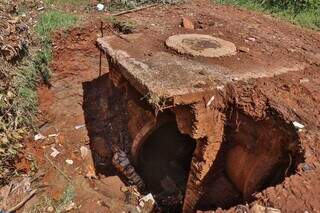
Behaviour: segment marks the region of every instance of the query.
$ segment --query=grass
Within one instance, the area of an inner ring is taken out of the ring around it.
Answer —
[[[8,183],[17,173],[15,169],[15,161],[22,147],[20,142],[24,136],[33,128],[34,120],[36,114],[38,110],[38,101],[36,89],[38,84],[42,82],[50,86],[50,81],[51,73],[49,67],[50,62],[52,58],[52,40],[51,36],[53,31],[61,29],[65,30],[69,27],[77,24],[77,17],[63,12],[49,10],[41,15],[35,30],[40,41],[40,49],[34,55],[28,55],[15,64],[11,64],[0,57],[0,118],[0,186]]]
[[[77,23],[77,16],[55,10],[51,10],[53,11],[48,11],[41,15],[38,24],[35,29],[41,41],[41,50],[37,54],[34,60],[34,65],[35,69],[39,71],[42,77],[44,83],[50,85],[51,72],[48,66],[52,58],[52,40],[51,35],[53,31],[58,30],[65,30]]]
[[[28,212],[32,213],[36,213],[47,212],[48,208],[48,207],[52,207],[55,213],[58,213],[65,212],[66,207],[68,207],[73,201],[75,195],[75,191],[73,186],[72,185],[68,185],[65,189],[61,197],[57,200],[55,200],[45,195],[40,198],[38,202],[33,205],[28,211]]]
[[[118,31],[122,33],[127,34],[133,33],[136,28],[137,25],[138,24],[133,21],[129,20],[121,20],[116,17],[112,16],[108,16],[110,17],[107,17],[107,21],[111,23],[112,27],[116,29]]]
[[[86,4],[90,1],[86,0],[46,0],[44,1],[48,6],[48,4],[53,5],[51,4],[58,5],[72,5],[77,6]]]
[[[262,11],[270,14],[275,15],[291,22],[302,26],[316,30],[320,30],[320,0],[285,0],[287,1],[281,0],[276,1],[274,0],[216,0],[217,3],[234,5],[246,8],[252,10]]]

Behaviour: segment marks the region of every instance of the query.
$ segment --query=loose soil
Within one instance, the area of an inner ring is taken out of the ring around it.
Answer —
[[[264,121],[270,129],[266,129],[263,137],[267,140],[272,140],[273,136],[281,137],[285,134],[300,138],[304,158],[296,161],[298,165],[290,167],[292,175],[254,195],[254,202],[280,209],[284,212],[320,212],[320,178],[320,144],[320,110],[318,106],[320,102],[320,63],[320,34],[276,20],[268,16],[241,10],[232,7],[215,5],[208,1],[194,1],[182,5],[157,7],[122,16],[123,19],[135,20],[138,24],[136,31],[140,33],[151,34],[157,39],[157,43],[139,41],[147,56],[155,50],[165,49],[164,42],[167,30],[178,32],[209,32],[215,36],[233,42],[238,46],[249,47],[249,52],[240,51],[236,56],[237,63],[226,57],[211,60],[241,73],[247,64],[255,64],[268,70],[278,66],[303,64],[299,71],[281,74],[277,76],[236,82],[228,88],[227,96],[237,109],[241,111],[242,120],[250,118],[245,128],[255,122],[267,117],[264,113],[266,105],[275,109],[283,122],[298,121],[306,126],[302,131],[293,134],[290,130],[285,129],[281,132],[272,132],[272,128],[278,124],[273,121]],[[111,150],[108,152],[110,145],[119,139],[119,129],[124,123],[128,123],[126,110],[121,109],[124,100],[123,91],[119,90],[116,94],[109,94],[113,86],[108,77],[108,67],[104,59],[102,66],[103,75],[99,77],[99,51],[96,47],[96,40],[99,35],[99,21],[94,16],[90,22],[66,32],[57,33],[54,38],[54,57],[51,67],[54,74],[51,88],[40,87],[38,92],[40,101],[41,133],[45,135],[59,133],[58,137],[50,143],[28,142],[26,151],[36,157],[40,170],[46,174],[41,182],[49,185],[44,193],[57,200],[69,184],[75,187],[75,202],[78,207],[74,212],[119,212],[132,210],[133,206],[127,201],[121,189],[128,182],[122,177],[118,178],[110,163]],[[93,151],[94,165],[100,180],[89,180],[85,176],[91,168],[81,159],[80,150],[81,145],[89,145]],[[50,155],[52,145],[61,152],[56,158],[52,158],[53,163],[72,179],[70,184],[43,156]],[[196,30],[187,30],[180,27],[181,17],[187,14],[196,24]],[[128,130],[124,129],[121,136],[130,140]],[[32,199],[26,208],[37,202],[39,196]],[[128,128],[138,128],[139,123],[130,123]],[[71,159],[75,162],[71,165],[66,164],[65,159]],[[235,125],[233,116],[232,112],[229,125]],[[85,124],[87,126],[76,130],[75,126]],[[113,109],[114,115],[108,114],[109,108]],[[235,211],[237,207],[233,207],[228,211]],[[245,139],[239,143],[247,143]],[[230,137],[237,133],[231,132]],[[243,187],[240,182],[238,188]],[[153,111],[144,106],[147,110]]]

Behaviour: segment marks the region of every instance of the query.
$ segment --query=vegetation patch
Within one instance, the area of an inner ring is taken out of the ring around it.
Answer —
[[[0,55],[0,61],[1,65],[0,70],[0,186],[9,182],[12,177],[18,174],[15,168],[15,162],[22,147],[21,141],[25,135],[33,129],[33,125],[38,104],[36,89],[37,85],[42,82],[50,86],[50,80],[51,74],[49,66],[52,56],[52,47],[51,34],[54,30],[65,29],[75,24],[77,20],[75,16],[57,11],[48,11],[40,15],[38,23],[34,30],[37,32],[37,36],[40,40],[39,51],[33,51],[37,48],[32,46],[24,49],[26,53],[17,60],[8,60],[5,55]]]
[[[215,0],[215,2],[226,4],[230,4],[247,8],[248,9],[256,10],[266,12],[283,18],[293,23],[298,24],[302,26],[317,30],[320,30],[320,0]]]
[[[122,33],[127,34],[133,33],[136,27],[136,23],[134,21],[128,20],[121,20],[113,16],[109,16],[107,22],[108,20],[111,24],[113,28]]]

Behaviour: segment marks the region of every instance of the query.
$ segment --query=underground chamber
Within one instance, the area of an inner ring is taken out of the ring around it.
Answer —
[[[230,208],[239,204],[245,204],[254,201],[256,194],[271,186],[279,185],[287,177],[294,174],[299,163],[303,162],[303,154],[300,147],[299,137],[296,130],[292,125],[287,123],[275,113],[269,113],[265,118],[261,119],[254,118],[246,114],[239,110],[229,112],[225,124],[222,144],[212,168],[204,182],[205,189],[197,204],[197,208],[203,210],[211,210],[220,207],[224,209]]]
[[[184,134],[181,134],[177,126],[176,122],[166,122],[154,129],[147,137],[140,141],[141,145],[137,154],[136,165],[136,170],[143,179],[147,190],[151,192],[155,197],[159,206],[164,210],[173,211],[181,211],[185,191],[190,169],[190,165],[193,153],[196,145],[196,141],[188,135]]]

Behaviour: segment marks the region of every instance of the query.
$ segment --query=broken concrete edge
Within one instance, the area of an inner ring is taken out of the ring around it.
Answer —
[[[97,38],[97,44],[99,47],[105,54],[109,62],[109,66],[117,66],[117,71],[121,73],[125,78],[153,107],[160,111],[168,107],[176,105],[196,103],[202,99],[203,94],[209,94],[211,90],[207,90],[199,92],[195,92],[186,94],[182,94],[174,96],[170,96],[166,94],[158,94],[152,93],[144,83],[130,72],[127,70],[145,70],[142,72],[147,72],[149,69],[147,65],[132,58],[129,54],[124,51],[120,50],[114,50],[108,42],[104,42],[103,38]]]

